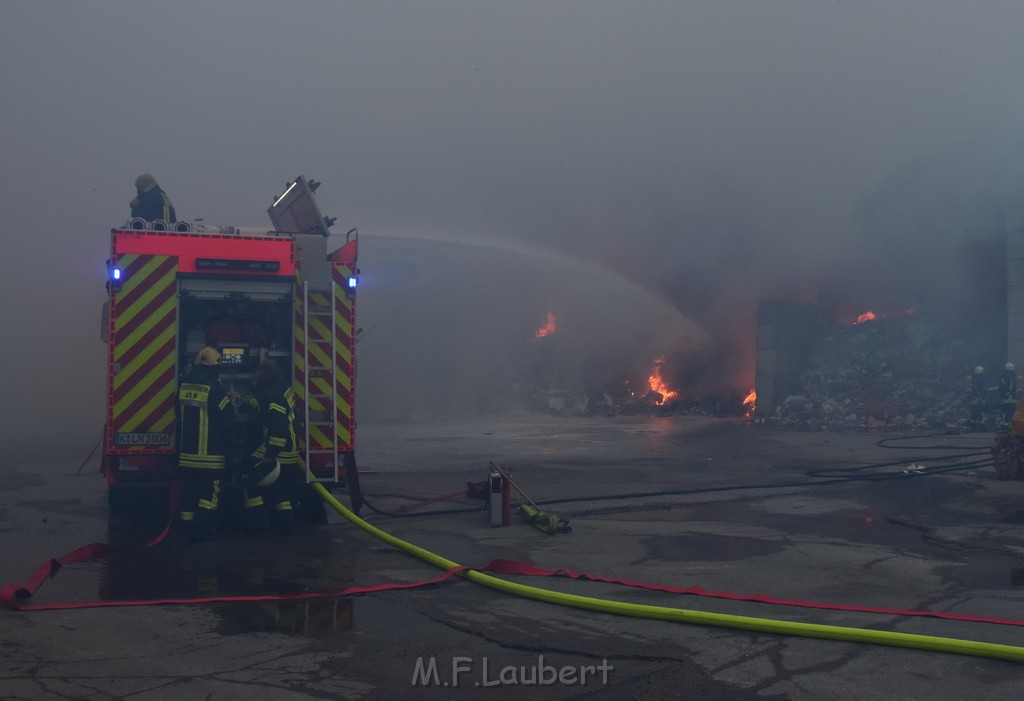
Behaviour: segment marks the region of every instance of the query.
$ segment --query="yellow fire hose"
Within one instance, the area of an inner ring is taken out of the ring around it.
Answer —
[[[624,616],[739,629],[768,633],[901,647],[1024,662],[1024,647],[923,635],[819,624],[801,623],[727,614],[711,613],[676,608],[637,604],[564,593],[512,582],[472,570],[460,573],[471,581],[499,591],[542,602]],[[323,500],[348,521],[381,540],[437,567],[447,570],[460,565],[436,554],[402,540],[364,521],[344,506],[321,483],[311,483]]]

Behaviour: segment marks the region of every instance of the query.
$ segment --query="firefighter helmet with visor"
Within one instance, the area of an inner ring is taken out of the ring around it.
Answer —
[[[206,365],[211,366],[219,364],[221,359],[221,353],[215,348],[211,346],[206,346],[197,353],[194,363],[196,365]]]

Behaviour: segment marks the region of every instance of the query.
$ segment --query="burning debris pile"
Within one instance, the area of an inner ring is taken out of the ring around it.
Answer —
[[[559,319],[550,311],[540,320],[525,362],[513,385],[527,410],[565,416],[664,415],[694,415],[755,418],[774,424],[809,430],[886,430],[927,429],[958,430],[971,428],[971,370],[985,358],[992,358],[991,343],[961,333],[909,308],[892,314],[868,312],[847,317],[845,325],[819,327],[813,336],[804,371],[799,376],[799,389],[781,402],[770,415],[757,414],[757,393],[724,388],[714,392],[714,384],[693,382],[677,365],[661,355],[598,361],[591,348],[574,345],[563,335]]]
[[[852,325],[837,328],[819,338],[814,345],[806,371],[801,376],[802,394],[787,397],[768,421],[806,429],[839,430],[929,428],[946,429],[964,429],[970,421],[968,402],[968,374],[978,361],[977,344],[951,337],[949,332],[918,314],[904,314],[893,316],[862,316]]]
[[[521,406],[530,411],[565,416],[666,415],[701,415],[749,417],[753,414],[756,396],[753,390],[740,392],[726,391],[698,397],[687,391],[685,379],[680,379],[677,364],[660,354],[620,354],[604,355],[564,333],[559,318],[549,310],[541,319],[516,376],[510,380],[507,396],[516,395],[521,398]]]
[[[745,396],[734,393],[704,397],[699,399],[665,395],[653,388],[630,390],[628,382],[624,380],[617,385],[580,393],[555,389],[541,390],[531,393],[529,408],[533,411],[568,416],[605,416],[634,415],[653,416],[686,415],[752,417],[755,398],[752,390]]]

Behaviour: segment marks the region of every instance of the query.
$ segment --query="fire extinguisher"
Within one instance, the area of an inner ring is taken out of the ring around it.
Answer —
[[[508,526],[511,519],[509,482],[497,470],[490,470],[488,482],[489,487],[488,492],[490,504],[490,519],[492,527]]]

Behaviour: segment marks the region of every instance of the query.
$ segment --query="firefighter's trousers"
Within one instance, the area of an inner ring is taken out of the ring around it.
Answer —
[[[212,535],[216,529],[216,514],[219,503],[221,480],[224,472],[223,468],[202,468],[180,467],[179,472],[182,490],[179,517],[183,525],[195,536],[203,537]]]
[[[267,487],[247,486],[244,490],[243,497],[246,514],[247,528],[258,529],[268,521],[280,530],[287,531],[291,529],[293,518],[293,507],[290,496],[292,488],[291,483],[296,472],[294,465],[282,465],[282,471],[275,483]]]

